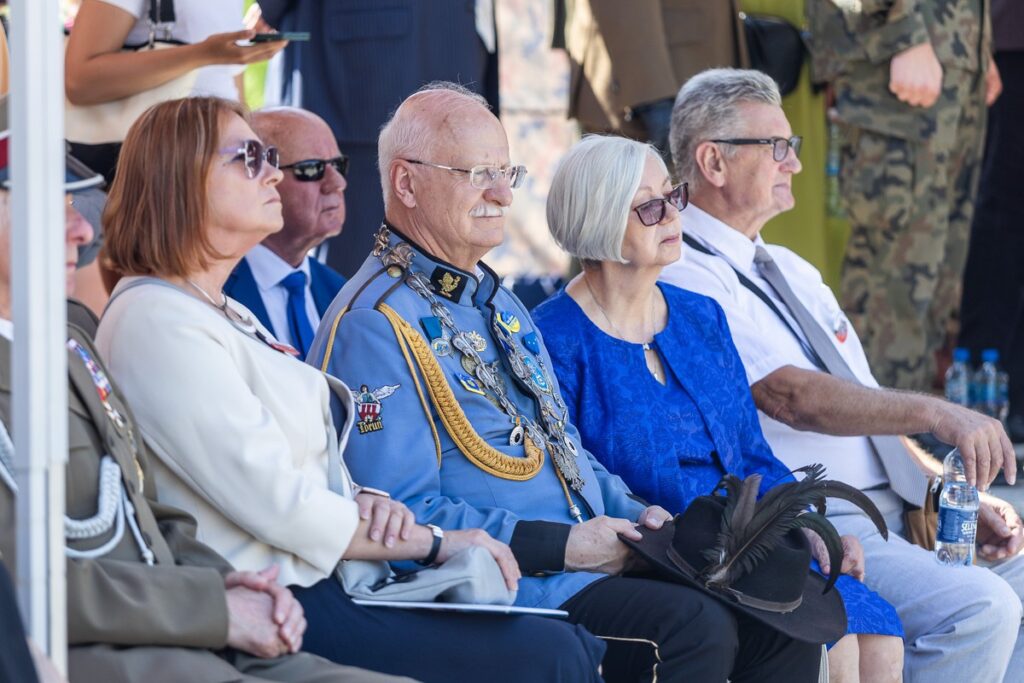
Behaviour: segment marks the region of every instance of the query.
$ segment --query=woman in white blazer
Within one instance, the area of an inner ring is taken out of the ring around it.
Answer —
[[[277,150],[261,144],[241,106],[221,99],[200,97],[166,102],[147,111],[129,131],[104,215],[106,263],[123,277],[115,289],[97,334],[97,344],[134,408],[145,438],[157,455],[162,498],[196,515],[200,537],[240,569],[259,570],[274,563],[303,606],[309,624],[302,648],[346,664],[425,680],[599,681],[598,666],[605,646],[581,629],[551,619],[421,612],[354,605],[334,575],[340,561],[350,559],[414,560],[440,564],[464,547],[482,545],[497,561],[510,589],[516,586],[520,571],[508,547],[479,530],[441,532],[416,524],[403,504],[352,484],[340,455],[355,415],[350,390],[340,382],[295,359],[294,350],[277,342],[246,308],[222,295],[223,283],[245,252],[282,227]]]

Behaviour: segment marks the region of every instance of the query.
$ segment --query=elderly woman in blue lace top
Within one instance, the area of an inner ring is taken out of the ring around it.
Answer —
[[[762,491],[791,476],[764,440],[745,374],[721,308],[711,299],[657,281],[662,267],[681,258],[681,213],[687,205],[687,185],[673,185],[661,157],[648,145],[617,137],[588,136],[567,153],[556,172],[547,205],[548,224],[556,241],[583,264],[582,272],[562,290],[534,311],[534,320],[542,332],[574,424],[578,426],[585,446],[611,471],[621,476],[635,493],[673,512],[681,512],[696,496],[709,493],[724,473],[763,475]],[[843,680],[898,680],[902,666],[902,627],[893,607],[854,578],[864,574],[863,556],[856,539],[843,537],[847,552],[839,585],[849,615],[849,634],[830,650],[830,669]],[[828,563],[819,539],[810,539],[818,561]]]

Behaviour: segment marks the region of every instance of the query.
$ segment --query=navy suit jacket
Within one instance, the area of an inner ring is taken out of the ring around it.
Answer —
[[[268,313],[263,301],[257,284],[247,261],[243,258],[227,279],[223,290],[225,294],[246,306],[268,330],[279,336],[279,331],[275,330],[271,324]],[[322,317],[345,282],[345,278],[315,259],[310,259],[310,286],[312,295],[318,314]]]
[[[343,153],[349,156],[346,227],[342,234],[328,240],[327,264],[347,277],[355,273],[373,246],[373,236],[385,216],[377,164],[377,139],[381,128],[400,103],[425,83],[436,80],[456,81],[483,95],[498,114],[498,59],[487,52],[477,33],[474,0],[265,0],[259,0],[264,19],[277,30],[310,32],[310,40],[290,42],[283,54],[281,103],[300,107],[321,116],[331,128]]]

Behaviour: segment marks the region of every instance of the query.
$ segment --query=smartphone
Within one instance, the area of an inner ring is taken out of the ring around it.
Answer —
[[[259,33],[253,36],[249,41],[253,44],[285,40],[290,41],[310,41],[310,32],[273,32],[271,33]]]

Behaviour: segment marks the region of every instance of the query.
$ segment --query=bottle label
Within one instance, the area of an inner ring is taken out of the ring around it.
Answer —
[[[973,544],[976,536],[977,522],[976,511],[961,510],[947,507],[940,507],[936,533],[937,541],[948,544],[957,544],[968,543]]]

